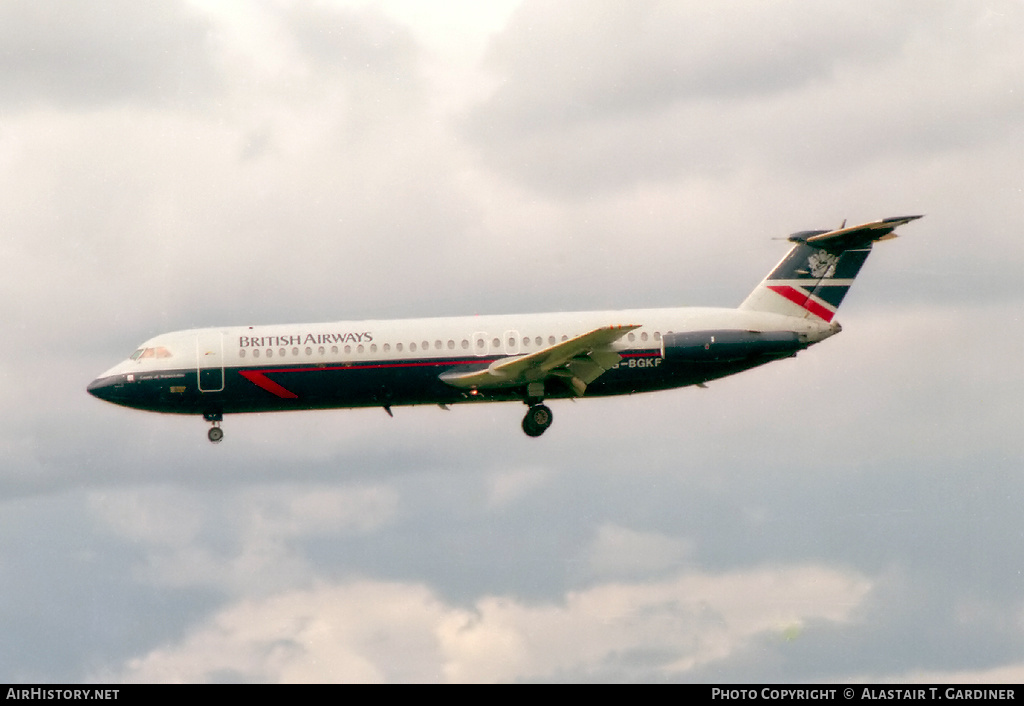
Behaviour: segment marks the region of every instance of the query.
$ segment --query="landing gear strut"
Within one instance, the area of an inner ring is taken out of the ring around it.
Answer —
[[[522,425],[523,431],[529,436],[534,437],[538,437],[544,433],[551,424],[553,420],[553,416],[551,410],[543,404],[538,403],[531,405],[523,420]]]
[[[204,420],[212,423],[213,425],[208,431],[208,438],[210,442],[215,443],[221,442],[224,436],[224,432],[220,427],[220,422],[222,421],[223,417],[222,413],[216,412],[218,413],[203,413]]]

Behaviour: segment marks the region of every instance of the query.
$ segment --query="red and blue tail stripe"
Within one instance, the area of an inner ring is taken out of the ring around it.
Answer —
[[[783,259],[741,305],[741,309],[772,312],[801,317],[815,317],[831,323],[838,308],[871,251],[874,242],[895,237],[892,232],[898,226],[920,217],[910,216],[887,219],[836,231],[807,231],[794,234],[788,239],[795,244]]]

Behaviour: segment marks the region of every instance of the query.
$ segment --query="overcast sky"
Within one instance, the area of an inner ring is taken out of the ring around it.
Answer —
[[[1024,51],[1024,4],[1018,0],[619,2],[598,1],[60,2],[8,0],[0,5],[0,308],[5,330],[0,357],[0,681],[1024,681],[1024,325]],[[156,333],[199,326],[661,306],[738,304],[784,253],[787,233],[918,213],[927,215],[877,247],[839,313],[844,333],[799,356],[707,386],[648,395],[551,404],[557,420],[541,440],[521,433],[522,405],[403,408],[228,416],[222,445],[208,444],[204,421],[122,409],[88,397],[84,386]]]

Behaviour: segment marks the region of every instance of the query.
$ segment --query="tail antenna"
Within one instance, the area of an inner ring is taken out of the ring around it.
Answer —
[[[844,218],[840,227],[839,230],[841,230],[845,228],[847,221],[847,220],[848,219]]]

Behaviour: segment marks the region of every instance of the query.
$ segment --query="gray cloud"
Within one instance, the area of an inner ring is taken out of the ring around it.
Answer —
[[[2,10],[5,46],[46,47],[50,57],[13,70],[1,138],[0,213],[4,213],[0,422],[0,665],[7,681],[342,678],[703,681],[1018,678],[1024,607],[1019,598],[1021,369],[1019,182],[1020,3],[903,3],[864,6],[731,4],[732,12],[674,5],[523,5],[477,63],[457,65],[431,51],[420,26],[384,11],[266,4],[230,11],[69,6],[65,21],[17,3]],[[224,444],[211,448],[201,419],[145,414],[98,403],[83,386],[154,333],[200,325],[738,302],[784,252],[787,232],[914,212],[928,215],[875,252],[842,309],[843,334],[792,359],[698,389],[554,405],[556,426],[540,441],[519,433],[520,405],[354,410],[230,417]],[[742,600],[772,581],[799,601],[764,601],[747,614]],[[54,56],[83,57],[86,79]],[[118,69],[139,51],[138,68]]]
[[[0,92],[7,110],[41,105],[72,108],[92,108],[125,101],[150,105],[185,106],[205,103],[219,82],[211,46],[217,41],[209,23],[183,3],[165,2],[149,9],[131,1],[80,2],[76,0],[58,5],[16,1],[5,3],[0,11]]]
[[[704,7],[668,3],[560,5],[557,13],[528,2],[492,47],[491,66],[499,81],[495,93],[467,116],[466,131],[491,166],[538,190],[580,195],[611,191],[632,184],[681,178],[722,179],[740,169],[792,170],[814,174],[825,168],[856,169],[872,161],[910,152],[953,150],[991,141],[1014,129],[1022,98],[1014,89],[1022,69],[1011,30],[1024,22],[1019,6],[1003,2],[998,18],[982,6],[949,5],[940,10],[922,3],[877,3],[855,9],[841,3],[816,4],[811,10],[741,1]]]
[[[336,66],[350,71],[375,73],[385,80],[398,82],[414,69],[419,49],[407,28],[372,10],[355,11],[342,8],[332,9],[322,5],[292,7],[287,17],[287,24],[303,54],[322,66]]]
[[[845,64],[875,64],[899,52],[904,35],[899,10],[883,3],[857,11],[840,3],[823,3],[795,12],[796,4],[769,6],[743,0],[711,6],[647,1],[628,8],[616,3],[562,3],[554,12],[539,3],[525,3],[492,46],[488,64],[505,79],[487,107],[495,114],[508,116],[505,130],[516,125],[524,129],[557,123],[566,124],[628,113],[643,113],[680,103],[748,97],[791,91],[815,81],[825,83]]]

